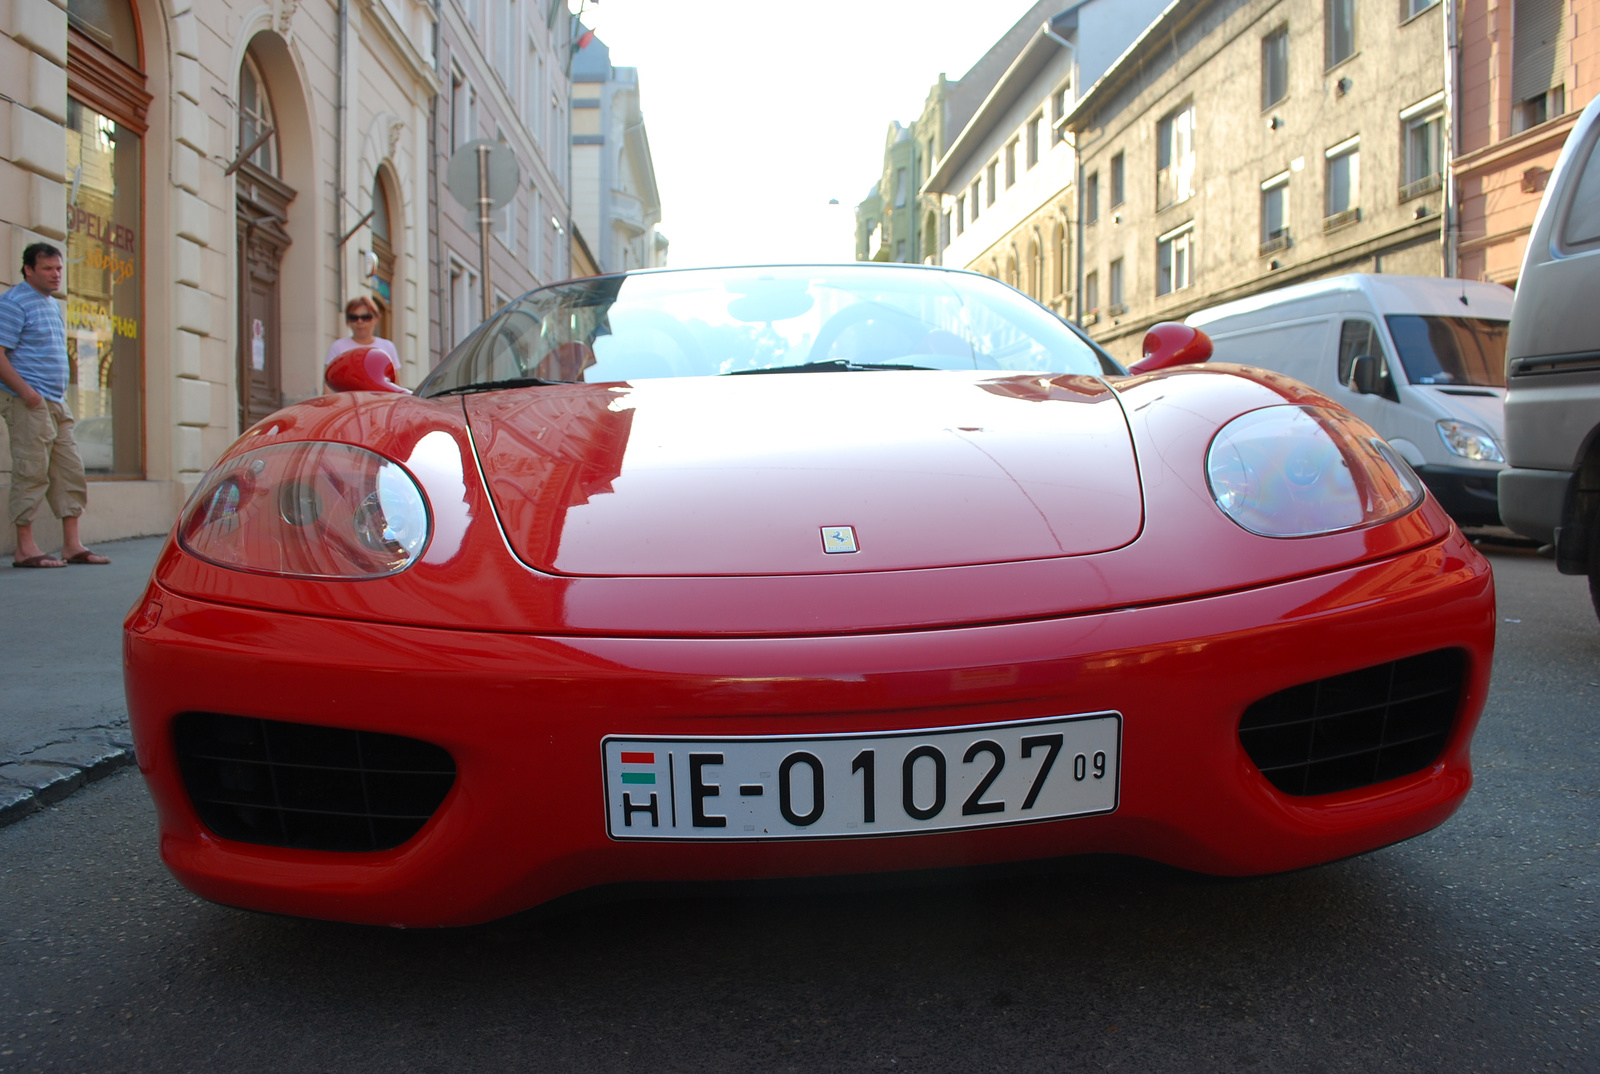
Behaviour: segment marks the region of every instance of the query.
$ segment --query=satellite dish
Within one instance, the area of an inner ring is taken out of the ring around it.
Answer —
[[[488,146],[488,191],[492,210],[499,210],[515,196],[520,180],[520,171],[515,155],[510,148],[502,143],[486,139],[478,139],[462,145],[451,157],[447,166],[447,185],[453,197],[467,210],[477,212],[479,199],[478,146]]]

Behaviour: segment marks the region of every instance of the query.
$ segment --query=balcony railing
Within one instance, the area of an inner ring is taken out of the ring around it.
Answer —
[[[1285,228],[1270,237],[1259,245],[1259,256],[1265,257],[1287,249],[1291,244],[1289,230]]]
[[[1322,228],[1324,233],[1336,231],[1359,222],[1361,218],[1361,211],[1359,207],[1355,207],[1324,217]]]

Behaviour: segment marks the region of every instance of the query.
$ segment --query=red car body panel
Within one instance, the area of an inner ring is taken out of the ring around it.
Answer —
[[[630,393],[640,409],[621,451],[610,419],[617,386],[581,385],[462,399],[332,395],[290,408],[250,429],[234,451],[303,438],[357,443],[405,464],[428,493],[435,533],[420,562],[388,579],[354,582],[296,579],[217,568],[169,543],[125,632],[126,681],[139,761],[159,810],[163,858],[189,888],[219,902],[297,915],[416,927],[485,921],[585,887],[606,883],[839,874],[1118,852],[1221,875],[1266,873],[1316,864],[1411,837],[1447,819],[1470,788],[1469,742],[1487,693],[1495,624],[1491,570],[1431,499],[1399,519],[1342,533],[1283,541],[1250,535],[1219,512],[1205,487],[1204,454],[1218,428],[1239,413],[1288,401],[1330,405],[1292,380],[1210,365],[1112,381],[1114,399],[1081,378],[952,376],[950,394],[1044,413],[1127,415],[1098,425],[1104,459],[1132,440],[1131,463],[1111,481],[1124,494],[1135,464],[1144,507],[1133,533],[1120,505],[1068,554],[1042,555],[1038,529],[1016,545],[1028,557],[993,563],[984,518],[871,569],[842,569],[794,544],[752,553],[752,574],[720,575],[715,548],[629,549],[666,518],[648,478],[595,527],[580,509],[651,462],[646,390]],[[607,836],[599,745],[604,736],[768,735],[890,731],[1106,711],[1123,714],[1121,797],[1115,813],[993,828],[860,839],[726,843],[622,843]],[[354,855],[232,843],[207,831],[188,800],[173,748],[172,719],[193,710],[410,735],[447,749],[458,775],[442,806],[417,836],[395,850]],[[1425,771],[1356,790],[1299,799],[1276,791],[1240,747],[1239,717],[1257,699],[1301,683],[1445,647],[1467,654],[1459,713],[1443,752]],[[861,526],[864,551],[877,531],[913,533],[919,501],[947,493],[948,456],[921,468],[900,452],[895,473],[909,494],[861,506],[867,524],[834,517],[818,494],[796,498],[795,519]],[[675,494],[713,503],[731,465],[700,467],[698,491],[685,464],[666,475]],[[559,409],[595,417],[597,431],[563,437],[563,455],[533,447]],[[598,533],[596,552],[581,551],[570,529]],[[759,534],[757,524],[730,518],[736,534]],[[499,438],[522,443],[523,462]]]

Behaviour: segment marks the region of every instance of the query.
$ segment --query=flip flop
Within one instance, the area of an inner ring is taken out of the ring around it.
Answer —
[[[109,558],[89,550],[86,550],[66,558],[65,563],[79,565],[105,565],[111,562]]]
[[[67,564],[51,555],[42,553],[34,556],[14,560],[12,566],[16,568],[52,568],[63,567]]]

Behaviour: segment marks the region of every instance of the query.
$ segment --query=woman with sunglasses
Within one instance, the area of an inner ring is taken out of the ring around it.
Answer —
[[[328,352],[325,365],[330,364],[341,355],[355,348],[364,347],[375,348],[388,355],[393,363],[397,380],[401,365],[397,350],[391,341],[375,335],[376,324],[380,313],[375,300],[366,296],[358,296],[345,304],[345,319],[351,330],[352,336],[334,341]]]

